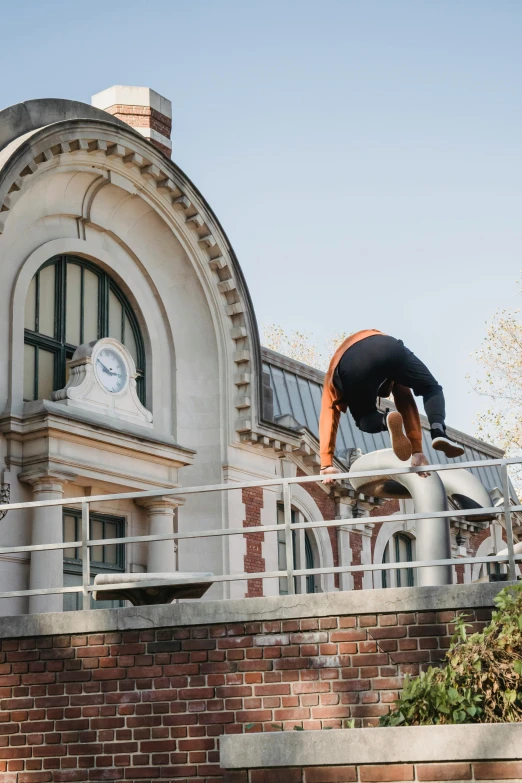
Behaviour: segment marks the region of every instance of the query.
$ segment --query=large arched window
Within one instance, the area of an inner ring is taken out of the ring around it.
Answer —
[[[144,403],[144,353],[142,337],[135,314],[124,295],[110,276],[94,264],[82,258],[71,256],[59,256],[45,263],[36,274],[30,284],[25,307],[24,361],[24,401],[49,398],[51,392],[64,387],[66,380],[66,363],[79,345],[107,336],[113,337],[123,343],[134,358],[138,372],[137,389],[140,399]]]

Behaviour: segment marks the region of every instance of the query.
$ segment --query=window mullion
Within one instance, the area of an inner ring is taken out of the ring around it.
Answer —
[[[99,337],[102,338],[108,336],[109,328],[109,286],[107,274],[100,275],[99,296],[99,310],[98,323]]]
[[[35,310],[35,328],[36,332],[39,332],[39,314],[40,292],[40,275],[38,271],[35,276],[36,278],[36,283],[35,287],[36,291],[35,293],[36,297]]]
[[[38,356],[39,350],[38,352],[38,347],[35,347],[34,356],[34,372],[33,395],[33,400],[38,400]]]
[[[81,274],[80,275],[80,344],[84,344],[84,267],[81,265],[80,270]]]

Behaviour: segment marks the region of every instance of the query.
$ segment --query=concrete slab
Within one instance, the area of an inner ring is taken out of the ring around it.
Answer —
[[[135,606],[170,604],[174,600],[183,598],[188,599],[194,599],[201,598],[212,585],[213,573],[183,573],[179,572],[171,573],[148,573],[139,573],[98,574],[94,581],[94,586],[113,586],[112,590],[102,590],[93,592],[94,601],[113,600],[128,600]],[[185,579],[198,580],[186,584]],[[160,583],[152,586],[146,586],[151,582]]]
[[[142,607],[11,616],[0,618],[0,638],[11,638],[60,634],[89,633],[122,630],[260,621],[402,612],[456,610],[493,606],[493,597],[508,584],[504,582],[430,587],[381,589],[215,601],[193,602]]]
[[[292,731],[234,735],[225,735],[220,738],[220,765],[226,769],[234,769],[303,766],[332,766],[337,765],[478,760],[520,759],[522,755],[522,723],[510,724],[478,724],[435,726],[375,728],[296,732]]]

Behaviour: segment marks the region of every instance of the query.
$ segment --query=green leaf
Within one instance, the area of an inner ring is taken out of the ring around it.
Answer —
[[[294,726],[293,729],[295,731],[304,731],[304,728],[301,726]]]

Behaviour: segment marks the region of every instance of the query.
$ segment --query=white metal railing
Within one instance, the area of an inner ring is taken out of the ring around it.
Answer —
[[[24,546],[0,546],[0,555],[25,552],[37,552],[75,548],[82,549],[82,585],[0,592],[0,599],[35,595],[81,593],[83,598],[83,609],[90,609],[90,593],[114,590],[116,585],[91,585],[90,580],[90,547],[112,544],[125,545],[131,543],[247,535],[254,533],[285,532],[286,569],[268,572],[247,572],[212,576],[207,580],[214,583],[230,581],[287,577],[289,595],[295,593],[294,577],[331,573],[335,574],[392,570],[403,567],[415,568],[484,562],[507,563],[509,580],[516,580],[516,562],[522,561],[522,554],[515,554],[511,513],[522,511],[522,504],[511,504],[508,469],[510,465],[522,464],[522,457],[400,468],[335,474],[335,480],[396,475],[414,473],[499,466],[501,471],[503,504],[485,508],[374,516],[369,520],[373,523],[407,521],[431,518],[453,518],[489,515],[496,516],[503,515],[507,539],[507,555],[472,557],[454,559],[413,561],[405,563],[389,563],[331,566],[306,569],[294,567],[294,552],[293,531],[331,527],[348,527],[360,525],[361,519],[342,519],[292,523],[292,485],[320,482],[325,478],[319,475],[211,485],[171,489],[162,489],[18,503],[0,504],[0,512],[41,507],[82,505],[81,540]],[[197,494],[267,487],[282,486],[284,510],[284,524],[265,525],[153,535],[140,535],[101,539],[89,539],[90,504],[121,500]],[[140,588],[163,586],[164,582],[150,580],[139,582]],[[202,581],[200,577],[179,579],[179,583],[188,584]],[[118,589],[136,588],[136,583],[118,583]]]

